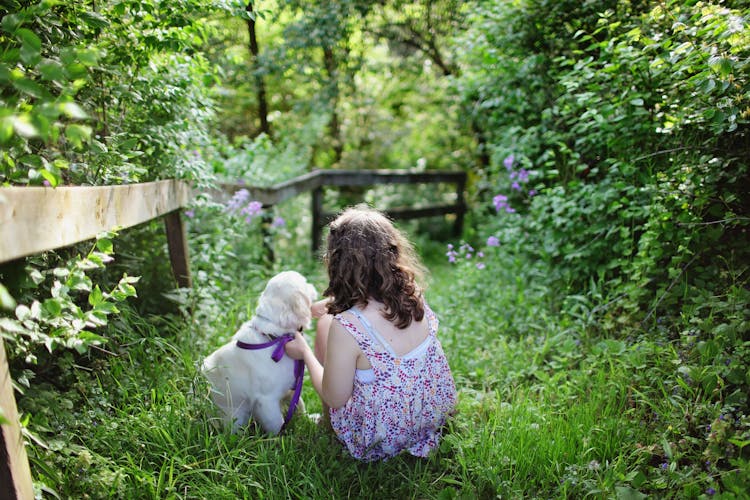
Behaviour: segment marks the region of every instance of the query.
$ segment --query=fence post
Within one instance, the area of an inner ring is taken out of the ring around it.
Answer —
[[[457,205],[460,207],[455,219],[453,231],[455,237],[460,237],[463,231],[464,217],[466,209],[465,197],[464,193],[465,189],[467,176],[464,174],[457,183]]]
[[[176,210],[166,214],[164,219],[168,246],[171,265],[173,273],[179,287],[184,288],[190,288],[192,284],[190,273],[187,242],[184,223],[180,214],[180,210]]]
[[[315,255],[318,251],[321,245],[322,241],[323,213],[323,187],[317,187],[312,192],[312,233],[311,237],[312,243],[312,253]]]
[[[34,498],[33,486],[28,459],[24,446],[11,379],[2,338],[0,336],[0,407],[7,423],[0,425],[0,500],[30,500]]]

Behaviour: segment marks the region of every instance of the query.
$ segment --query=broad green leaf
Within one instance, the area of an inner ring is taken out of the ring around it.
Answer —
[[[21,77],[13,80],[12,85],[18,90],[33,97],[41,99],[49,97],[49,93],[45,88],[34,81],[30,79],[25,77]]]
[[[14,34],[19,27],[21,26],[22,22],[22,18],[17,14],[6,14],[0,22],[0,29],[7,32],[7,33]]]
[[[97,249],[104,253],[111,254],[113,253],[113,245],[111,240],[106,238],[100,238],[102,239],[97,239],[96,244]]]
[[[43,59],[37,66],[37,68],[41,74],[44,80],[62,82],[66,81],[65,72],[63,66],[57,61],[49,59]]]
[[[40,38],[32,31],[26,28],[19,28],[15,33],[21,41],[23,45],[28,46],[30,50],[34,50],[38,52],[41,50],[42,43]]]
[[[60,299],[50,298],[51,299],[46,299],[42,305],[43,309],[52,317],[58,317],[62,312],[63,307]]]
[[[40,175],[46,180],[48,181],[51,187],[56,187],[59,185],[61,178],[56,174],[48,170],[44,169],[39,171]]]
[[[98,306],[104,301],[104,297],[102,291],[97,284],[90,293],[88,299],[89,304],[96,308]]]

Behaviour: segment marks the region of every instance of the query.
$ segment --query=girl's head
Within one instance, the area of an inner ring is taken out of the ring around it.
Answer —
[[[406,328],[413,320],[420,321],[423,317],[422,290],[417,282],[422,277],[423,269],[408,239],[381,213],[373,209],[361,205],[346,210],[330,224],[330,229],[325,257],[329,278],[329,285],[323,295],[333,298],[328,307],[330,313],[337,314],[357,305],[366,305],[370,299],[385,303],[386,309],[383,316],[400,328]]]

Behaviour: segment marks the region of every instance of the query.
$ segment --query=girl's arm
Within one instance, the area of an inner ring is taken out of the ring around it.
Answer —
[[[308,369],[313,387],[327,406],[334,408],[338,408],[344,405],[351,396],[359,349],[355,341],[338,322],[334,321],[331,326],[328,337],[325,368],[319,361],[301,333],[296,334],[295,340],[286,344],[286,352],[291,358],[304,360]]]
[[[327,298],[314,302],[311,306],[311,313],[313,318],[319,318],[327,313],[327,306],[331,298]]]

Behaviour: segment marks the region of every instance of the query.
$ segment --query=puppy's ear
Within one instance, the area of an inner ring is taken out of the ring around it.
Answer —
[[[313,302],[317,299],[318,295],[316,290],[314,286],[313,285],[308,283],[307,286],[307,292],[311,302]]]
[[[305,287],[297,288],[288,304],[288,312],[291,317],[289,318],[290,324],[294,324],[295,329],[300,327],[309,328],[311,321],[311,305],[317,294],[311,285],[305,284]]]

